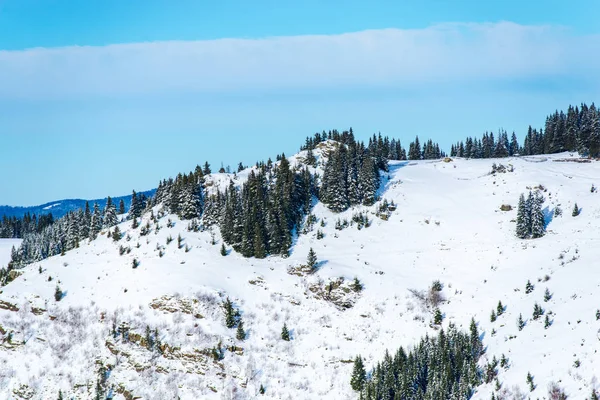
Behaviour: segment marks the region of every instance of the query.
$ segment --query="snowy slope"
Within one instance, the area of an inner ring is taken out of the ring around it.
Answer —
[[[549,382],[558,382],[572,398],[586,398],[598,373],[600,325],[595,316],[600,276],[597,261],[600,257],[600,195],[589,191],[600,175],[600,163],[556,162],[570,155],[489,160],[393,162],[382,182],[381,195],[399,206],[387,222],[374,216],[375,207],[359,207],[336,216],[319,203],[313,210],[319,221],[311,233],[299,237],[289,258],[245,259],[234,253],[221,257],[219,231],[192,233],[174,215],[160,218],[161,230],[143,237],[126,222],[119,227],[129,238],[116,243],[104,236],[73,251],[26,267],[22,276],[4,288],[0,296],[0,324],[4,332],[13,331],[13,342],[0,344],[0,398],[53,398],[60,389],[78,398],[92,398],[99,362],[113,367],[107,382],[115,387],[118,400],[134,394],[145,399],[256,398],[262,383],[267,399],[356,399],[349,385],[353,357],[361,353],[369,367],[381,359],[385,351],[411,345],[427,333],[433,333],[431,312],[422,308],[409,289],[425,290],[436,278],[442,282],[447,303],[440,305],[446,320],[466,329],[473,315],[485,334],[486,360],[505,354],[510,360],[510,368],[499,373],[504,388],[520,387],[525,392],[527,371],[534,375],[537,386],[534,398],[544,398]],[[516,207],[519,195],[540,184],[544,186],[549,224],[545,238],[519,241],[514,234],[516,211],[499,211],[502,203]],[[144,336],[146,326],[159,329],[161,341],[177,349],[160,356],[135,343],[123,343],[109,334],[113,323],[127,322],[132,332]],[[344,310],[319,296],[319,289],[342,276],[347,283],[357,276],[366,286],[360,294],[349,292],[346,299],[355,305]],[[228,295],[240,309],[249,338],[242,342],[235,340],[235,330],[225,329],[220,304]],[[354,225],[338,232],[334,227],[337,218],[348,218],[360,210],[368,211],[373,224],[359,231]],[[321,263],[315,275],[290,274],[288,270],[304,263],[310,247],[314,248]],[[535,301],[552,314],[553,325],[547,329],[531,317]],[[227,350],[223,361],[214,362],[207,351],[221,340],[224,346],[240,347]],[[489,175],[493,162],[514,165],[514,172]],[[507,311],[493,324],[488,317],[500,299]],[[206,181],[223,188],[230,178],[216,173]],[[483,385],[474,397],[489,400],[493,385]],[[291,330],[292,342],[281,341],[280,334],[284,321]],[[67,295],[58,303],[53,299],[57,282]],[[516,321],[520,312],[528,324],[519,332]],[[575,201],[583,210],[576,219],[570,215]],[[557,203],[564,211],[563,217],[550,218]],[[130,246],[132,253],[119,256],[119,245]],[[554,295],[548,303],[542,300],[546,286]],[[524,294],[527,279],[536,286],[532,293]],[[316,229],[324,231],[324,239],[316,240]],[[182,248],[177,248],[177,235],[183,236]],[[141,261],[138,268],[132,269],[133,258]],[[292,163],[301,161],[303,155],[291,157]],[[238,185],[249,170],[238,174]],[[176,240],[167,245],[168,235]],[[168,229],[168,218],[175,224]]]

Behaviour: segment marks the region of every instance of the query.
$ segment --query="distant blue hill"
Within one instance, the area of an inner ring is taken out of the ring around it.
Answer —
[[[4,215],[8,217],[21,217],[27,213],[39,215],[51,213],[55,219],[63,216],[72,211],[85,207],[86,200],[88,201],[91,208],[94,203],[98,203],[101,209],[105,207],[107,199],[103,199],[88,200],[80,199],[68,199],[49,202],[41,205],[28,207],[8,206],[0,206],[0,218]],[[121,199],[125,202],[125,210],[129,209],[131,202],[131,195],[125,195],[127,196],[112,197],[114,203],[118,206]],[[148,197],[153,196],[157,189],[153,189],[145,192],[138,192],[139,194],[143,193]]]

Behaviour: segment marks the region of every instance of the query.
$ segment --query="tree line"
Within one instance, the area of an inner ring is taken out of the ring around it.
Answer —
[[[486,132],[482,135],[481,139],[470,137],[451,146],[450,155],[468,158],[498,158],[516,155],[528,155],[551,154],[567,151],[576,151],[584,156],[595,157],[600,157],[600,112],[593,103],[589,106],[583,103],[579,106],[569,106],[566,112],[557,110],[552,114],[547,116],[544,128],[536,129],[530,126],[523,140],[523,144],[519,145],[516,135],[513,131],[509,141],[506,131],[500,130],[495,139],[493,132]]]

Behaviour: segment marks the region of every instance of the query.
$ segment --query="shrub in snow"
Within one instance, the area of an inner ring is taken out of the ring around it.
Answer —
[[[549,400],[566,400],[567,396],[565,392],[559,387],[557,383],[553,382],[549,384],[548,389],[548,396]]]
[[[576,202],[575,204],[572,212],[572,216],[575,217],[579,215],[580,214],[580,210]]]
[[[56,301],[60,301],[63,297],[64,294],[59,285],[57,285],[55,289],[54,297]]]

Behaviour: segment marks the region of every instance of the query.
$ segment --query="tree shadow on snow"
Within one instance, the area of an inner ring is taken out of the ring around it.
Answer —
[[[376,193],[377,197],[381,198],[382,196],[387,190],[391,185],[393,181],[391,177],[394,172],[409,165],[409,161],[404,161],[400,162],[394,163],[388,166],[389,171],[385,172],[381,171],[380,185]]]
[[[555,211],[554,209],[550,210],[551,209],[547,206],[542,210],[544,217],[544,228],[547,228],[548,226],[552,221],[554,217],[554,213]]]

